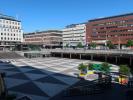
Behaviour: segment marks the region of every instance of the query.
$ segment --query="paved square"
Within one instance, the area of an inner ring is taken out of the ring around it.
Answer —
[[[11,61],[11,64],[8,64],[0,63],[0,70],[6,73],[6,77],[5,79],[7,88],[9,91],[9,93],[14,93],[18,95],[18,96],[22,96],[26,95],[33,99],[34,100],[48,100],[59,93],[63,90],[74,84],[80,80],[76,78],[75,73],[79,73],[78,72],[77,68],[80,63],[85,63],[90,61],[86,60],[81,60],[62,58],[56,58],[51,57],[47,58],[43,58],[23,59],[16,59],[18,60],[11,59],[7,59]]]

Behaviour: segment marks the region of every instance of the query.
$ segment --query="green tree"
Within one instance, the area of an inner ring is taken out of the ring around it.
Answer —
[[[97,47],[95,46],[97,46],[95,42],[91,42],[90,45],[90,47],[95,48]]]
[[[114,43],[113,45],[111,41],[107,41],[107,47],[109,47],[109,49],[114,49]]]
[[[30,50],[39,50],[40,51],[41,50],[39,46],[40,45],[33,45],[31,44],[28,46]]]
[[[101,64],[101,71],[106,72],[104,73],[109,73],[110,69],[110,65],[106,62],[105,62]]]
[[[65,46],[67,49],[69,46],[68,42]]]
[[[78,48],[83,48],[83,46],[81,42],[80,41],[77,45]]]
[[[126,46],[129,47],[133,46],[133,40],[128,40]]]
[[[93,64],[91,63],[88,64],[88,69],[91,70],[95,69],[93,68]]]
[[[86,73],[87,69],[88,66],[82,63],[80,65],[79,63],[78,69],[81,71]]]
[[[130,68],[126,65],[120,65],[119,73],[126,75],[129,75],[130,73]]]

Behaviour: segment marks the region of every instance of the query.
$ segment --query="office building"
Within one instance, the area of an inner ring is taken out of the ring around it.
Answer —
[[[86,29],[87,31],[86,37],[87,39],[87,43],[90,44],[92,42],[98,43],[99,47],[106,46],[107,41],[111,41],[114,45],[116,45],[117,48],[121,48],[119,47],[125,48],[125,46],[128,40],[133,40],[133,13],[129,13],[127,14],[126,14],[114,16],[107,17],[103,18],[93,19],[88,21]]]
[[[56,30],[49,30],[47,31],[41,31],[37,32],[29,33],[24,34],[24,44],[30,44],[37,45],[45,47],[58,47],[62,46],[62,31]]]
[[[84,23],[80,24],[73,24],[66,26],[63,30],[63,46],[67,46],[66,45],[70,47],[71,46],[77,46],[80,42],[83,46],[86,45],[86,24]]]
[[[23,43],[23,33],[21,23],[21,21],[13,17],[1,14],[0,15],[0,47],[1,51],[3,49],[11,49],[16,45],[21,43],[22,41]]]

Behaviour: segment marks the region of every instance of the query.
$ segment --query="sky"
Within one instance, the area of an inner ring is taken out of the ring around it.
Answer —
[[[0,13],[16,17],[17,16],[19,20],[21,20],[22,21],[23,29],[25,33],[36,31],[46,30],[55,29],[61,29],[65,27],[66,25],[80,23],[86,22],[90,19],[98,18],[103,17],[122,14],[133,12],[133,0],[0,0]]]

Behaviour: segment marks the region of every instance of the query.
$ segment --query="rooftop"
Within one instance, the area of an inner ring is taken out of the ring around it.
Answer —
[[[5,15],[0,13],[0,19],[3,19],[15,21],[21,22],[15,18],[16,17]]]
[[[46,31],[38,31],[30,33],[26,33],[23,35],[28,35],[39,34],[43,34],[44,33],[46,34],[49,33],[47,34],[55,32],[60,34],[61,32],[62,34],[62,31],[56,30],[48,30]]]
[[[96,21],[109,19],[114,18],[123,17],[128,16],[132,16],[133,14],[133,13],[126,13],[128,14],[124,14],[112,16],[100,18],[92,19],[93,20],[88,20],[88,22],[91,22]]]
[[[66,26],[66,28],[72,28],[76,26],[77,25],[87,24],[86,23],[85,21],[84,23],[72,24]]]

